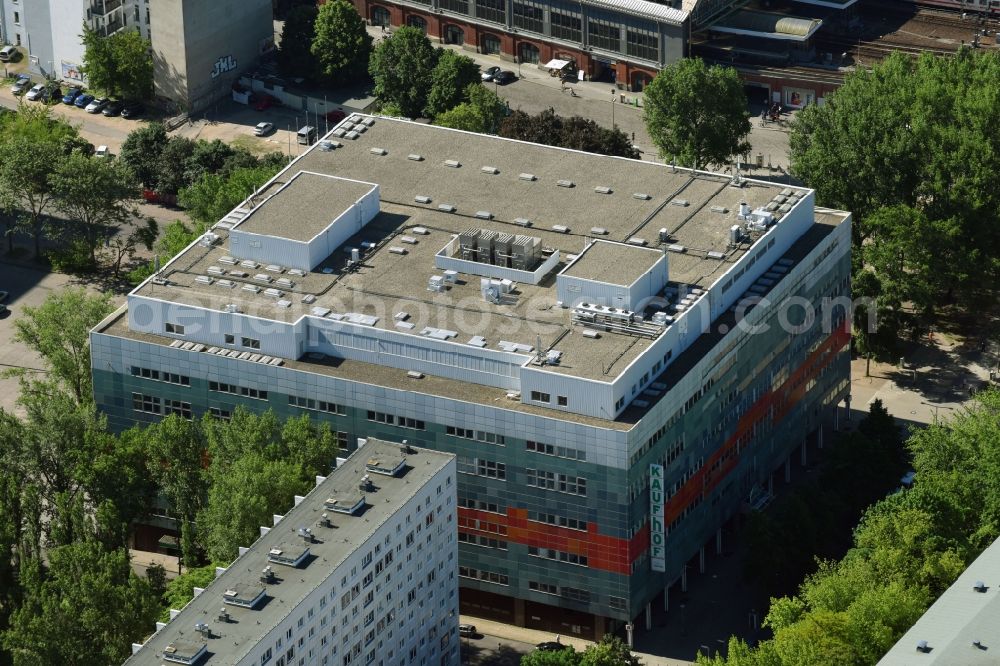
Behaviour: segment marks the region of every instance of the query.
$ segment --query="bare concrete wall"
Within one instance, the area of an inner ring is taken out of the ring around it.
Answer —
[[[229,94],[232,83],[238,79],[239,74],[253,69],[258,65],[261,56],[273,43],[272,5],[270,0],[159,0],[151,5],[151,38],[154,54],[154,75],[157,95],[173,100],[184,110],[196,111]]]

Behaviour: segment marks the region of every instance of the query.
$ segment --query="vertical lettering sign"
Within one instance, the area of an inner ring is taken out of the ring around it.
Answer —
[[[651,552],[651,571],[665,572],[665,537],[664,514],[664,471],[662,465],[651,464],[650,469],[650,530]]]

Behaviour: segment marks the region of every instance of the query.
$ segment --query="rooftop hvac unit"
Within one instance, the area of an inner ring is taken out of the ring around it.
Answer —
[[[738,219],[746,220],[750,214],[750,207],[745,201],[741,201],[739,205]]]
[[[407,249],[400,246],[390,246],[388,252],[399,255],[405,255],[408,253]]]
[[[522,173],[518,175],[520,180],[531,182],[536,180],[536,176],[534,174],[526,173]]]
[[[627,243],[632,245],[641,246],[645,246],[648,242],[644,239],[639,237],[632,237],[628,239]]]
[[[494,175],[499,174],[499,169],[493,166],[484,166],[480,168],[482,172],[487,174]]]
[[[423,156],[418,154],[409,154],[407,158],[412,161],[423,161]]]
[[[443,276],[431,276],[429,280],[427,290],[440,293],[445,291],[446,289]]]
[[[357,248],[350,248],[351,261],[354,263],[359,263],[361,258],[360,254],[360,250]]]
[[[493,264],[493,244],[499,233],[493,230],[481,230],[477,239],[477,248],[478,254],[477,259],[480,263]]]
[[[387,150],[383,148],[379,147],[370,147],[370,153],[375,155],[382,156],[387,155]]]
[[[659,243],[668,243],[670,239],[670,234],[666,228],[661,228],[658,233]]]
[[[724,253],[717,251],[707,251],[707,257],[711,259],[721,260],[725,257]]]
[[[438,209],[443,212],[453,213],[458,209],[454,205],[447,203],[439,204]]]
[[[445,160],[444,162],[444,166],[452,168],[459,168],[461,165],[459,161],[457,160]]]
[[[540,245],[539,238],[522,235],[517,235],[511,245],[511,267],[520,270],[532,270],[537,263],[539,257]]]
[[[429,235],[430,231],[424,227],[414,227],[411,232],[418,235]]]
[[[575,187],[575,183],[573,181],[566,179],[561,179],[556,182],[557,186],[567,188],[571,188]]]
[[[530,227],[532,223],[528,218],[518,217],[513,220],[514,223],[520,226],[525,227]]]
[[[462,259],[469,261],[477,261],[478,253],[478,238],[481,230],[477,229],[470,229],[459,234],[459,252]]]
[[[254,276],[254,280],[260,282],[266,283],[270,283],[272,279],[269,275],[265,274],[258,274]]]
[[[742,234],[741,227],[738,225],[734,225],[730,227],[729,240],[729,244],[732,248],[738,246],[741,240]]]
[[[552,226],[552,231],[559,233],[567,233],[569,230],[568,226],[556,224]]]
[[[644,193],[633,193],[633,198],[641,200],[648,200],[652,198],[650,194]]]
[[[605,186],[598,186],[594,188],[596,193],[603,194],[611,194],[613,190],[609,187]]]
[[[479,219],[488,220],[493,220],[493,215],[491,212],[482,210],[484,211],[477,211],[474,216]]]
[[[209,276],[205,275],[199,275],[195,278],[195,282],[208,285],[213,282],[213,278]]]
[[[417,195],[414,199],[416,203],[424,204],[428,204],[432,201],[431,197],[423,195]]]
[[[225,264],[234,265],[238,262],[236,259],[230,256],[224,256],[219,258],[219,262]]]
[[[600,227],[592,227],[590,231],[591,235],[607,235],[608,232],[606,228]]]
[[[512,266],[512,244],[515,238],[513,234],[500,232],[497,236],[494,242],[494,265],[508,268]]]
[[[671,205],[682,207],[686,207],[689,206],[689,201],[685,199],[676,198],[671,200]]]

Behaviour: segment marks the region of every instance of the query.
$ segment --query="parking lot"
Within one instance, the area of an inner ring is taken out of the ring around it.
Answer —
[[[40,306],[49,294],[68,286],[79,286],[83,284],[76,278],[35,268],[28,265],[0,260],[0,290],[8,292],[6,304],[10,311],[0,319],[0,370],[25,369],[34,373],[44,372],[42,361],[37,354],[22,344],[13,340],[15,329],[14,322],[22,315],[24,306]],[[20,414],[24,413],[15,407],[19,391],[17,378],[0,376],[0,408]],[[116,307],[124,302],[124,296],[113,296]],[[91,291],[98,292],[94,286],[85,285]]]

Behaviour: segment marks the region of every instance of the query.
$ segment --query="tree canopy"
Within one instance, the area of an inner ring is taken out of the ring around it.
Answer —
[[[533,116],[516,109],[500,123],[499,135],[504,137],[608,155],[632,158],[639,158],[639,153],[630,142],[629,138],[622,130],[603,127],[592,120],[577,116],[567,118],[557,115],[551,108]]]
[[[699,58],[683,58],[663,69],[644,90],[644,119],[652,140],[659,150],[661,157],[683,166],[698,168],[725,164],[732,156],[746,154],[751,149],[747,138],[751,130],[746,99],[738,72],[733,68],[717,65],[708,65]]]
[[[277,63],[283,75],[290,78],[301,77],[313,81],[317,75],[317,61],[311,52],[316,35],[316,22],[319,11],[315,5],[298,5],[289,10],[282,29],[280,46],[276,56]]]
[[[315,33],[310,50],[317,63],[319,75],[329,83],[335,85],[341,85],[357,81],[365,76],[372,50],[372,37],[368,35],[364,21],[352,4],[346,0],[330,0],[320,7],[314,26]]]
[[[467,87],[465,93],[465,101],[435,117],[435,124],[445,127],[473,132],[495,134],[499,131],[500,125],[508,112],[506,102],[493,92],[478,82]]]
[[[431,74],[431,84],[424,112],[430,119],[451,109],[468,100],[468,87],[481,82],[479,66],[469,57],[450,50],[442,50]]]
[[[375,81],[375,94],[382,103],[391,105],[407,117],[418,118],[426,106],[433,79],[433,73],[439,54],[422,31],[415,27],[405,26],[396,30],[391,37],[381,40],[371,54],[369,70]]]
[[[810,106],[800,112],[791,132],[791,172],[816,190],[819,204],[852,211],[856,253],[875,271],[886,292],[926,313],[928,306],[957,300],[969,308],[992,301],[1000,278],[1000,113],[995,100],[995,82],[1000,74],[1000,55],[962,48],[954,57],[940,58],[929,55],[916,59],[897,53],[869,69],[861,69],[847,77],[843,86],[827,98],[825,106]]]
[[[150,43],[134,30],[121,30],[106,37],[84,24],[81,40],[85,48],[82,70],[90,87],[113,96],[118,96],[131,100],[142,100],[150,98],[153,92],[153,64]]]
[[[906,443],[915,473],[914,487],[888,495],[870,506],[853,533],[853,548],[840,560],[821,560],[818,570],[803,581],[795,595],[773,599],[765,623],[775,634],[752,649],[739,639],[731,639],[727,658],[699,656],[698,664],[721,666],[802,666],[876,663],[985,547],[1000,535],[1000,436],[1000,392],[993,390],[979,393],[966,409],[950,419],[915,432]],[[883,432],[886,424],[871,423],[867,427]]]

